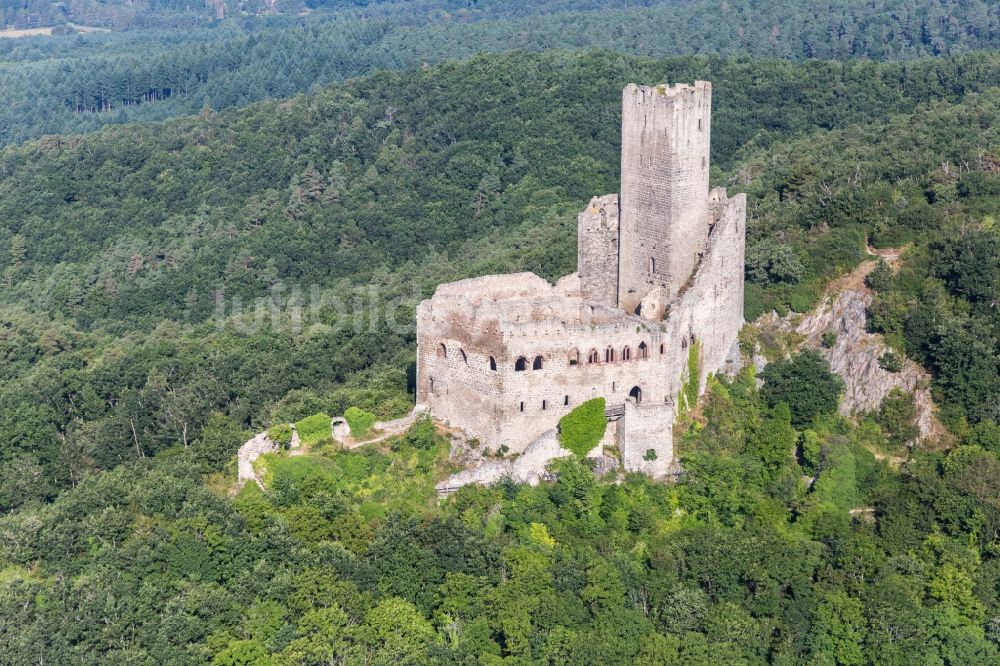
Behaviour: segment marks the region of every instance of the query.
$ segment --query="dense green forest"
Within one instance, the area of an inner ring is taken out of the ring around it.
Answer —
[[[923,59],[932,41],[885,41],[897,62],[804,60],[717,54],[656,59],[610,52],[522,51],[366,75],[281,101],[251,101],[346,77],[344,69],[305,75],[291,87],[227,101],[221,111],[202,98],[167,113],[198,112],[162,123],[108,126],[83,136],[48,136],[0,150],[0,511],[0,663],[94,664],[941,664],[1000,664],[1000,54],[984,50]],[[876,295],[868,321],[899,352],[925,365],[954,447],[904,448],[913,419],[902,396],[852,421],[835,415],[839,381],[816,354],[805,353],[729,380],[711,380],[702,408],[682,418],[674,434],[683,472],[675,485],[634,477],[610,484],[574,458],[557,463],[550,484],[465,489],[441,501],[433,486],[452,470],[447,443],[426,420],[382,446],[345,451],[321,442],[303,456],[269,456],[262,490],[252,483],[234,494],[233,452],[250,435],[276,423],[358,407],[387,418],[412,405],[413,306],[443,281],[491,272],[531,270],[551,280],[575,269],[575,216],[591,196],[618,190],[620,90],[624,83],[695,80],[713,81],[712,183],[748,193],[747,320],[770,309],[804,311],[819,303],[824,285],[866,258],[865,246],[906,247],[898,273],[880,265],[868,279]],[[23,43],[10,70],[53,65]],[[546,28],[565,18],[554,4],[552,16],[502,17]],[[289,40],[283,62],[310,62]],[[195,30],[190,39],[208,54],[215,40]],[[271,40],[233,29],[233,40]],[[144,108],[165,108],[185,97],[173,96]],[[955,38],[953,51],[984,44]],[[362,53],[350,77],[369,71]]]
[[[208,109],[219,110],[268,98],[282,98],[381,69],[413,67],[488,51],[534,50],[596,47],[655,57],[695,53],[760,56],[799,60],[810,58],[840,59],[863,58],[902,60],[925,56],[951,55],[997,46],[1000,39],[1000,11],[995,4],[978,0],[965,2],[901,0],[874,3],[863,0],[800,3],[703,0],[664,3],[582,2],[505,3],[429,2],[377,3],[358,9],[333,8],[304,18],[280,16],[257,20],[231,19],[211,29],[78,35],[0,41],[0,145],[49,134],[88,131],[110,123],[158,120]]]
[[[506,483],[490,489],[468,487],[439,504],[432,482],[448,469],[448,444],[424,421],[383,450],[343,451],[320,445],[305,456],[270,458],[264,493],[251,482],[232,500],[222,492],[230,482],[208,472],[230,456],[221,445],[242,435],[222,418],[207,427],[203,443],[90,477],[51,504],[0,518],[0,642],[6,662],[80,664],[594,664],[1000,664],[999,438],[966,444],[946,453],[917,453],[901,472],[878,461],[871,451],[890,450],[883,431],[867,422],[857,427],[818,406],[798,433],[779,391],[758,394],[751,368],[731,383],[712,383],[701,421],[687,421],[679,443],[685,474],[677,485],[657,484],[636,475],[621,484],[599,482],[587,466],[570,458],[556,464],[556,481],[533,488]]]
[[[0,439],[6,464],[0,467],[0,505],[11,507],[50,497],[88,472],[197,440],[214,412],[222,413],[240,428],[264,426],[278,413],[295,419],[320,410],[339,414],[351,399],[384,415],[406,409],[406,369],[413,356],[412,307],[441,281],[491,272],[531,270],[551,279],[574,270],[575,215],[593,194],[617,191],[621,86],[630,80],[714,80],[713,180],[749,193],[747,319],[769,308],[805,310],[817,302],[825,282],[863,259],[865,241],[915,242],[914,253],[945,236],[979,234],[995,248],[998,59],[988,54],[894,64],[728,60],[708,57],[650,60],[609,54],[520,53],[398,73],[382,73],[297,99],[151,125],[109,128],[87,137],[49,138],[0,152],[0,270],[5,359],[0,386]],[[973,302],[964,282],[933,276],[953,326],[924,325],[921,342],[931,353],[895,337],[901,350],[937,369],[940,395],[955,432],[998,418],[990,408],[998,358],[995,274],[983,276]],[[981,254],[960,252],[948,262],[958,271],[981,271]],[[920,294],[894,300],[896,318],[907,316]],[[972,347],[952,338],[959,333],[976,336]],[[933,268],[918,258],[915,271]]]

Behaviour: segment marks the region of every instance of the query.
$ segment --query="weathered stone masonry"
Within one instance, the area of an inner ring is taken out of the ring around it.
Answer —
[[[622,192],[594,198],[578,218],[578,271],[553,285],[531,273],[481,277],[443,285],[417,308],[417,397],[434,415],[477,436],[486,448],[521,452],[575,406],[593,397],[605,397],[625,469],[665,475],[673,459],[671,430],[692,347],[699,352],[699,389],[703,388],[707,374],[735,369],[737,336],[742,325],[745,218],[745,194],[728,198],[723,188],[708,189],[711,87],[707,81],[690,85],[646,87],[630,85],[623,91]]]

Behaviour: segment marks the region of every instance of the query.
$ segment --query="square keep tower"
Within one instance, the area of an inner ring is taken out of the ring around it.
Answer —
[[[712,88],[709,81],[697,81],[693,84],[649,86],[628,85],[623,92],[619,259],[619,307],[630,313],[636,312],[644,296],[660,287],[667,303],[673,302],[690,278],[707,243],[709,220],[709,156]]]

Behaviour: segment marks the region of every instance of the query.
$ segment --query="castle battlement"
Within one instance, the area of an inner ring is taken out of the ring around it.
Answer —
[[[742,325],[746,195],[728,196],[723,188],[708,188],[708,155],[710,139],[711,83],[697,80],[693,85],[628,86],[623,90],[622,193],[594,197],[578,218],[578,271],[553,285],[533,273],[479,277],[442,285],[417,309],[417,398],[438,416],[478,437],[487,448],[519,452],[544,433],[557,427],[559,419],[576,405],[598,396],[611,405],[626,405],[614,410],[614,432],[626,469],[662,476],[674,458],[670,429],[694,353],[700,389],[709,373],[736,370],[737,335]]]

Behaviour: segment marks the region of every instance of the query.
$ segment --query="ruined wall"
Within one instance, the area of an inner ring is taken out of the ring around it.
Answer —
[[[638,389],[639,399],[644,402],[667,401],[665,357],[659,353],[662,343],[662,332],[658,326],[615,309],[595,307],[592,317],[589,305],[577,300],[575,306],[583,310],[579,319],[555,318],[546,321],[506,322],[504,337],[509,347],[511,360],[522,356],[529,361],[524,372],[515,371],[515,363],[502,367],[504,400],[500,431],[496,441],[516,451],[547,429],[555,428],[560,418],[581,403],[602,396],[609,406],[624,403],[633,389]],[[541,370],[533,370],[533,360],[541,355],[543,360]],[[596,361],[589,360],[596,354]]]
[[[578,404],[595,397],[604,397],[609,405],[626,403],[635,388],[640,406],[667,405],[671,415],[686,372],[689,346],[698,341],[702,359],[699,386],[704,389],[706,374],[723,371],[742,324],[745,194],[728,199],[721,190],[713,192],[712,234],[696,271],[665,321],[654,321],[562,293],[534,274],[495,276],[446,285],[418,308],[418,401],[428,405],[436,416],[479,437],[485,447],[495,450],[506,445],[511,453],[519,452],[542,433],[556,427],[560,418]],[[669,432],[658,429],[647,437],[623,424],[637,448],[631,447],[626,468],[663,472],[640,458],[651,447],[663,453],[661,465],[669,465],[672,453]]]
[[[620,214],[619,306],[628,312],[635,312],[645,294],[656,285],[664,286],[671,301],[690,276],[707,237],[708,178],[711,110],[711,83],[698,81],[693,85],[660,86],[652,87],[629,85],[623,90]]]
[[[625,413],[620,422],[619,431],[619,444],[621,451],[624,470],[641,472],[656,478],[661,478],[666,475],[673,460],[672,429],[675,415],[673,404],[635,404],[628,402],[625,406]],[[655,454],[655,459],[646,460],[647,453],[651,449]]]
[[[618,263],[619,207],[617,194],[610,194],[600,197],[594,197],[586,209],[578,215],[578,271],[580,278],[580,292],[582,297],[592,302],[613,306],[617,305],[618,293]]]
[[[503,362],[499,315],[490,294],[524,296],[542,294],[551,289],[547,282],[530,273],[508,276],[489,276],[439,286],[433,298],[421,302],[417,309],[417,402],[430,408],[435,415],[450,421],[456,426],[477,434],[498,431],[502,396],[500,377],[494,369]]]
[[[581,403],[595,397],[604,397],[609,405],[625,403],[634,388],[639,401],[666,403],[672,399],[667,390],[669,376],[676,373],[677,359],[668,356],[662,325],[609,307],[589,303],[554,291],[549,297],[499,300],[483,298],[478,302],[441,290],[418,307],[418,402],[428,405],[436,416],[477,436],[486,447],[495,450],[505,445],[516,453],[545,431],[556,427],[560,418]],[[477,285],[468,285],[473,293]]]
[[[708,374],[728,371],[727,362],[734,347],[738,342],[738,334],[743,324],[745,225],[746,195],[742,193],[727,199],[721,188],[712,192],[716,200],[719,217],[712,225],[712,233],[695,277],[674,306],[666,323],[667,335],[673,342],[674,352],[682,356],[686,366],[689,346],[695,342],[699,344],[701,355],[699,386],[703,391]],[[680,392],[680,382],[676,379],[671,391]]]

